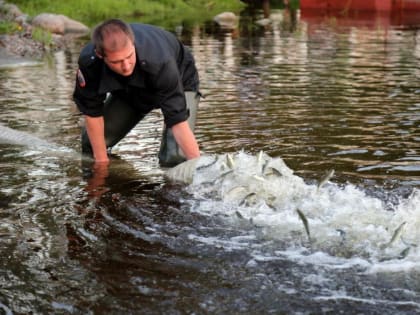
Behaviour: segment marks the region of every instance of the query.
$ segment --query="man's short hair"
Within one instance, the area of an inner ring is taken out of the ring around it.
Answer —
[[[96,53],[101,56],[105,56],[105,39],[112,38],[111,43],[108,43],[106,48],[111,51],[121,49],[121,40],[126,40],[117,35],[125,34],[130,41],[134,44],[134,35],[132,30],[130,26],[125,22],[121,20],[117,19],[109,19],[97,25],[92,33],[92,42],[95,47]]]

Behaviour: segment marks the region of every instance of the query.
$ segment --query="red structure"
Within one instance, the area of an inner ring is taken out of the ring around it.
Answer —
[[[364,11],[373,10],[377,11],[412,10],[420,10],[420,0],[300,0],[300,8],[304,10],[305,9],[310,9],[339,10],[355,10]]]
[[[301,18],[309,22],[315,22],[326,17],[336,17],[339,24],[361,24],[376,27],[378,23],[385,28],[390,27],[420,27],[420,0],[300,0],[300,4]]]

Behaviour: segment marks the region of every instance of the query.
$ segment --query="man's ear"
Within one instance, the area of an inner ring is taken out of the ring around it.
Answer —
[[[95,48],[95,54],[98,58],[103,59],[103,57]]]

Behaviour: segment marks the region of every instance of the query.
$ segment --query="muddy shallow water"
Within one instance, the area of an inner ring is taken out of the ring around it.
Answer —
[[[206,167],[196,174],[192,185],[187,186],[167,181],[157,161],[162,122],[160,112],[153,112],[113,151],[115,156],[109,170],[95,169],[78,155],[80,118],[71,99],[80,42],[66,52],[58,52],[44,62],[0,69],[0,124],[58,144],[63,151],[0,142],[0,312],[7,314],[40,313],[76,314],[123,313],[171,314],[261,314],[278,313],[415,314],[420,310],[419,264],[420,172],[419,32],[416,25],[394,25],[390,21],[375,18],[343,19],[272,9],[270,25],[264,27],[254,23],[263,17],[261,12],[243,15],[239,29],[234,32],[222,31],[210,23],[183,30],[182,38],[193,50],[200,73],[204,98],[200,104],[196,133],[203,153],[223,160],[229,152],[236,163],[234,172],[226,175],[226,164],[206,174]],[[284,161],[283,177],[261,177],[255,162],[261,150],[275,161]],[[254,188],[256,199],[232,196],[234,187]],[[318,185],[325,171],[335,169],[334,176],[318,190]],[[296,208],[306,216],[311,236],[310,240]]]

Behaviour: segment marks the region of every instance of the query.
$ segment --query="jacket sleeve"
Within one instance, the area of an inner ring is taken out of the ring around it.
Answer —
[[[103,104],[107,94],[99,94],[98,91],[102,68],[99,61],[90,53],[84,49],[79,58],[79,69],[77,70],[75,86],[73,94],[73,99],[81,113],[89,116],[96,117],[103,115]]]
[[[170,60],[163,64],[159,72],[156,76],[155,83],[156,92],[159,97],[160,101],[159,107],[161,108],[166,126],[170,128],[175,124],[188,120],[189,114],[186,105],[184,90],[181,77],[175,60],[170,59]]]

